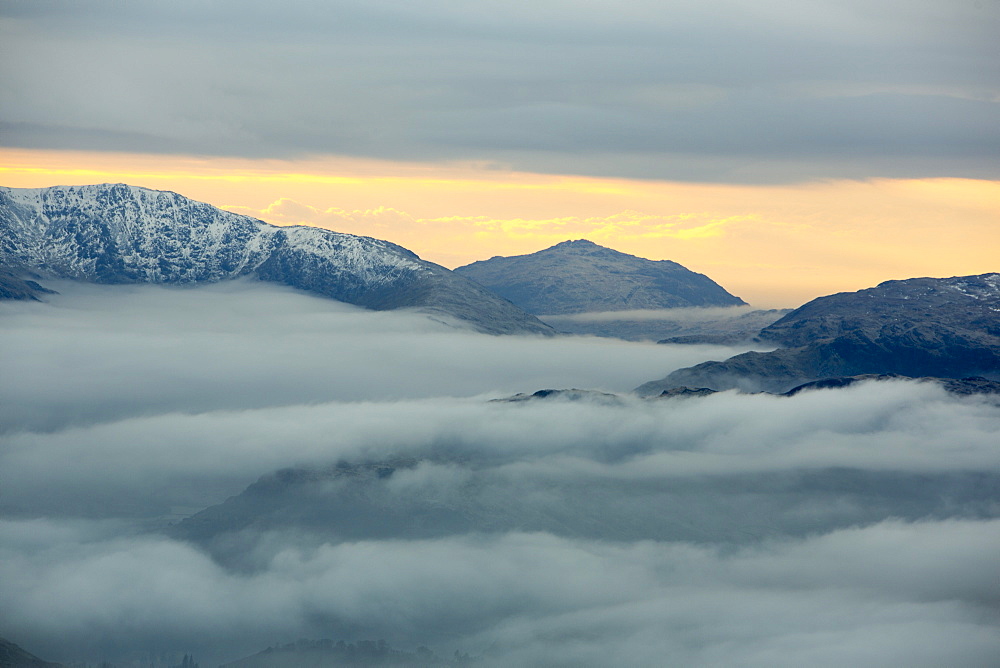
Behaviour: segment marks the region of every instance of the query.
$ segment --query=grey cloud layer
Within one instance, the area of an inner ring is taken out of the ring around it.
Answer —
[[[1000,26],[1000,11],[993,3],[885,0],[865,3],[841,0],[797,5],[776,2],[654,3],[635,0],[628,3],[545,2],[522,6],[505,3],[283,3],[244,2],[198,3],[4,3],[2,28],[8,51],[0,75],[8,92],[0,105],[8,145],[284,157],[320,152],[421,160],[494,160],[522,169],[709,180],[793,180],[813,176],[998,176],[992,157],[1000,146],[998,70],[993,38]]]
[[[251,283],[231,282],[197,290],[144,287],[89,288],[72,284],[51,284],[67,295],[50,300],[59,308],[43,309],[34,304],[0,303],[4,329],[3,364],[9,371],[0,381],[0,431],[25,427],[43,429],[146,412],[249,408],[335,400],[376,400],[518,392],[577,386],[614,391],[629,390],[648,377],[650,366],[667,371],[693,364],[709,356],[722,360],[738,350],[730,347],[665,348],[653,345],[637,346],[605,339],[562,339],[547,345],[521,337],[481,337],[431,321],[419,314],[377,313],[283,289]]]
[[[986,665],[1000,650],[1000,591],[997,587],[1000,405],[988,399],[954,397],[929,384],[890,383],[780,397],[722,393],[701,400],[491,403],[489,397],[548,386],[591,386],[620,391],[705,355],[728,356],[730,350],[615,343],[600,340],[491,337],[455,330],[415,313],[370,313],[266,284],[236,283],[196,289],[62,285],[50,304],[0,304],[0,512],[0,621],[6,635],[50,660],[134,658],[145,652],[193,652],[207,666],[300,638],[384,639],[407,650],[426,643],[441,654],[493,652],[502,665],[659,665],[667,658],[684,665]],[[192,543],[173,538],[164,521],[219,503],[262,476],[286,466],[323,468],[338,461],[422,460],[368,486],[326,481],[273,499],[309,499],[325,513],[310,523],[276,506],[257,512],[251,524]],[[415,531],[430,510],[456,509],[486,530],[439,525]],[[354,509],[377,519],[365,526]]]
[[[312,549],[287,543],[263,571],[249,575],[227,572],[189,545],[149,538],[98,540],[63,536],[58,544],[18,546],[15,534],[44,529],[65,534],[73,528],[0,524],[0,589],[10,610],[4,628],[35,643],[100,651],[113,643],[167,649],[178,644],[198,651],[239,652],[272,635],[349,633],[358,630],[397,641],[493,652],[504,665],[658,665],[666,660],[692,665],[793,666],[988,665],[999,650],[996,606],[999,596],[992,559],[1000,548],[998,522],[945,521],[908,524],[892,521],[796,541],[780,541],[732,551],[680,543],[613,544],[563,539],[541,534],[328,544]]]

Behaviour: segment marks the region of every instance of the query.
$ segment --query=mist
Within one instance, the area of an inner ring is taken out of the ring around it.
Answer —
[[[892,381],[780,397],[727,392],[701,398],[645,400],[625,394],[633,387],[680,367],[737,353],[737,348],[641,344],[586,337],[492,337],[463,330],[416,312],[371,312],[269,285],[235,282],[196,289],[60,284],[48,303],[0,303],[0,633],[49,661],[135,661],[193,652],[202,665],[215,665],[301,638],[383,639],[404,650],[426,645],[443,657],[461,649],[492,665],[982,666],[1000,654],[1000,589],[995,558],[1000,549],[1000,403],[988,397],[955,397],[930,382]],[[492,401],[515,393],[569,386],[619,393],[513,402]]]
[[[740,345],[762,351],[774,349],[755,339],[757,333],[783,316],[788,311],[777,309],[763,310],[745,305],[722,307],[695,307],[597,312],[560,315],[540,315],[540,319],[560,332],[582,335],[606,336],[634,341],[656,341],[678,337],[699,339],[703,342],[722,343],[729,345]]]
[[[196,412],[337,401],[388,400],[443,396],[501,395],[545,388],[579,387],[625,392],[654,376],[710,358],[724,359],[748,348],[639,346],[603,339],[577,336],[551,340],[512,336],[480,336],[455,324],[412,311],[374,312],[278,286],[247,281],[232,281],[200,288],[153,286],[98,286],[52,281],[45,283],[58,291],[47,304],[0,302],[0,326],[4,342],[0,362],[6,372],[0,380],[0,423],[3,429],[50,429],[128,416],[175,411]]]
[[[706,307],[692,307],[661,309],[647,309],[589,312],[574,314],[540,315],[547,322],[557,323],[568,322],[601,322],[625,320],[682,322],[696,322],[722,320],[739,317],[753,312],[755,307],[748,305],[742,306]]]

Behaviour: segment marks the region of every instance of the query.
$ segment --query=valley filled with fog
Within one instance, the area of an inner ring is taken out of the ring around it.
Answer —
[[[380,638],[407,651],[422,645],[447,658],[457,649],[488,665],[982,666],[1000,657],[1000,402],[988,396],[952,396],[936,384],[897,380],[782,396],[725,392],[705,397],[639,399],[628,391],[680,368],[737,354],[747,348],[643,344],[594,337],[488,336],[418,311],[373,312],[273,285],[236,281],[205,287],[99,286],[52,282],[48,302],[0,302],[0,634],[51,661],[131,662],[189,653],[209,667],[301,638],[354,641]],[[609,394],[495,401],[545,388],[583,388]]]

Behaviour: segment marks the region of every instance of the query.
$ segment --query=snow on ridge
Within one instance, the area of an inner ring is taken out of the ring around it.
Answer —
[[[0,225],[11,228],[15,262],[20,261],[48,273],[69,278],[98,278],[98,257],[103,253],[117,254],[129,278],[153,282],[217,281],[254,272],[283,243],[286,248],[319,259],[332,271],[351,273],[366,283],[384,284],[404,273],[424,270],[424,264],[406,251],[378,240],[313,227],[280,227],[192,200],[175,193],[122,184],[104,184],[26,189],[0,187],[0,191],[21,210],[3,216]]]
[[[863,291],[873,298],[879,294],[904,299],[921,298],[946,291],[960,299],[987,300],[1000,300],[1000,273],[993,272],[978,275],[956,276],[944,278],[923,277],[919,278],[889,280]]]
[[[415,271],[423,269],[421,262],[400,252],[383,241],[366,237],[352,235],[314,227],[304,226],[280,227],[262,223],[274,233],[280,230],[286,235],[288,247],[297,251],[330,257],[336,256],[339,264],[367,277],[370,281],[378,281],[386,272]]]
[[[987,299],[1000,299],[1000,273],[991,273],[978,276],[962,277],[953,277],[944,281],[947,286],[965,296],[976,300]]]

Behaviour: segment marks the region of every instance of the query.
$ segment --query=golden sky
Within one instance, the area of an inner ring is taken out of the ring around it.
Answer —
[[[949,276],[1000,271],[1000,182],[952,178],[910,179],[829,180],[791,185],[737,185],[552,175],[512,171],[487,164],[437,164],[338,158],[287,161],[95,152],[7,149],[0,150],[0,186],[27,187],[117,182],[177,192],[188,197],[280,225],[305,224],[390,240],[449,268],[492,256],[530,253],[568,239],[585,238],[614,249],[652,259],[670,259],[713,278],[731,292],[760,307],[793,307],[822,294],[866,288],[884,280],[923,276]]]

